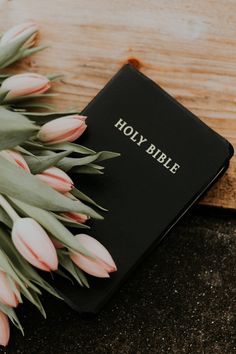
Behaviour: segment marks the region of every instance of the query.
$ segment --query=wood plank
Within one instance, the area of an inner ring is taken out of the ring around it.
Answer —
[[[20,0],[14,1],[0,0],[1,20],[0,27],[1,31],[15,24],[29,19],[38,22],[41,28],[41,42],[53,43],[53,47],[20,63],[14,71],[27,70],[45,73],[59,72],[65,75],[54,91],[60,93],[60,98],[53,100],[61,107],[76,107],[83,108],[119,68],[125,62],[130,59],[135,59],[143,72],[154,80],[213,128],[230,140],[236,147],[236,39],[235,35],[236,1],[204,0],[174,0],[121,0],[117,2],[106,0],[93,1],[77,0],[64,1],[60,0]],[[232,208],[236,208],[235,188],[236,184],[236,156],[232,161],[228,171],[207,194],[202,203]]]

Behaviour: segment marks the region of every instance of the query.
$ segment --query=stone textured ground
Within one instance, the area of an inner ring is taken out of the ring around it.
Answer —
[[[26,335],[24,339],[17,330],[12,330],[11,344],[6,351],[0,349],[0,353],[25,354],[53,354],[98,353],[105,354],[186,353],[225,354],[236,353],[236,223],[235,214],[221,210],[197,207],[182,219],[169,235],[145,262],[141,264],[132,277],[121,289],[101,313],[98,317],[89,320],[79,318],[78,314],[71,310],[66,305],[47,296],[44,300],[48,315],[47,321],[41,318],[39,314],[28,304],[20,312]]]

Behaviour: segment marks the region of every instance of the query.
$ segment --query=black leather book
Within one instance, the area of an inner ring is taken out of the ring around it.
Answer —
[[[179,103],[159,86],[130,65],[125,65],[110,81],[81,113],[88,116],[88,130],[78,142],[96,150],[109,150],[121,153],[121,157],[105,162],[105,174],[101,176],[87,175],[76,175],[76,184],[86,193],[92,196],[110,211],[104,214],[105,220],[93,222],[88,234],[98,239],[111,253],[117,265],[118,271],[111,274],[110,279],[97,279],[89,276],[90,289],[82,288],[64,280],[58,286],[68,304],[81,313],[97,313],[135,267],[160,241],[180,218],[225,170],[233,153],[232,145]]]

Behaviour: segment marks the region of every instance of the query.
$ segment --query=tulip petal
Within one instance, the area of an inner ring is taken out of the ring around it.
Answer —
[[[95,257],[93,258],[87,257],[83,255],[78,252],[70,252],[70,256],[72,260],[76,265],[87,273],[94,276],[99,277],[105,278],[109,277],[109,273],[117,270],[116,266],[111,256],[105,247],[98,241],[92,237],[84,234],[80,234],[75,236],[75,237],[85,249],[86,249]]]
[[[15,26],[11,28],[6,32],[5,32],[1,38],[0,43],[2,45],[11,42],[16,39],[20,36],[24,34],[29,33],[33,30],[37,31],[37,26],[35,23],[31,22],[25,22],[27,23],[20,24]],[[29,40],[29,44],[32,45],[33,45],[35,37],[36,37],[36,33],[32,35],[32,36]]]
[[[8,346],[7,345],[9,341],[10,335],[10,331],[9,320],[7,316],[2,312],[0,310],[0,345],[4,346]]]
[[[9,91],[8,96],[7,94],[7,99],[11,98],[16,97],[34,94],[38,93],[42,93],[48,90],[51,86],[50,81],[47,77],[39,74],[32,73],[28,73],[26,74],[19,74],[11,76],[5,80],[4,80],[2,84],[1,89],[5,91]]]
[[[107,269],[109,272],[118,270],[117,269],[115,263],[107,249],[97,240],[90,236],[85,234],[79,234],[75,236],[79,241],[81,245],[82,245],[87,249],[93,254],[94,254],[99,261],[104,264],[104,265]]]
[[[48,271],[52,270],[56,270],[58,266],[58,261],[56,252],[55,247],[43,228],[33,219],[29,218],[21,218],[16,221],[13,226],[12,233],[12,239],[15,246],[18,250],[28,262],[41,269]]]
[[[29,263],[38,268],[45,271],[50,271],[50,268],[43,263],[39,261],[34,252],[26,245],[21,241],[19,237],[15,234],[15,235],[12,239],[15,246],[18,251]]]
[[[4,304],[10,307],[17,307],[17,306],[19,302],[17,298],[15,293],[12,290],[6,273],[2,271],[0,271],[0,301]]]
[[[87,273],[96,277],[103,278],[109,278],[109,275],[107,271],[94,260],[88,258],[79,253],[72,253],[70,256],[72,261],[80,268]]]
[[[80,128],[76,129],[73,133],[71,132],[70,136],[66,135],[62,136],[61,137],[57,139],[56,143],[59,143],[64,141],[71,142],[75,141],[76,140],[83,134],[87,127],[86,123],[85,125],[84,123]],[[53,143],[55,143],[54,141]]]
[[[84,121],[85,121],[86,117],[77,115],[72,115],[70,116],[65,116],[51,121],[42,126],[40,132],[39,130],[38,136],[39,140],[49,143],[47,144],[53,143],[57,143],[65,141],[71,142],[75,140],[80,137],[87,127]]]
[[[73,182],[69,176],[63,171],[56,167],[51,167],[47,169],[43,172],[44,173],[36,174],[36,176],[49,185],[56,190],[62,193],[65,193],[71,191],[74,185]]]
[[[18,152],[13,150],[5,150],[6,154],[8,154],[9,158],[9,161],[15,161],[13,162],[21,168],[22,168],[26,171],[30,173],[30,170],[25,160],[22,155]],[[6,157],[7,159],[7,156]]]
[[[79,213],[71,212],[65,212],[67,213],[62,213],[62,216],[66,217],[67,219],[75,221],[80,223],[84,223],[90,218],[87,215]]]

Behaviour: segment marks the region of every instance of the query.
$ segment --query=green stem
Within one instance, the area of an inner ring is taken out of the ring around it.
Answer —
[[[17,214],[13,208],[5,198],[0,194],[0,204],[2,207],[10,217],[13,221],[14,222],[20,218],[18,214]]]

